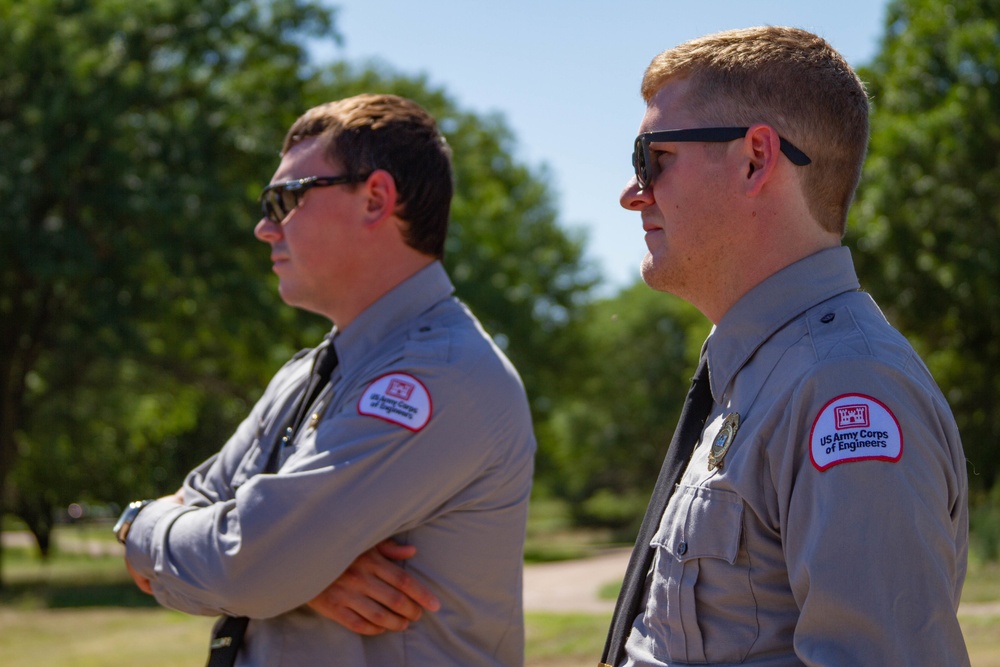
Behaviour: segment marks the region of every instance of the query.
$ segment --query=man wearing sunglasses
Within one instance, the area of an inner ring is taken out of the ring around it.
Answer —
[[[724,32],[694,40],[659,54],[645,72],[641,90],[647,106],[631,156],[635,173],[620,197],[623,208],[639,212],[648,250],[640,268],[647,285],[690,301],[715,325],[703,348],[702,359],[633,552],[601,663],[620,667],[700,664],[790,666],[968,665],[969,661],[956,614],[966,569],[968,540],[967,477],[959,434],[946,401],[911,346],[887,322],[870,297],[860,290],[849,250],[840,244],[868,145],[868,100],[862,83],[841,56],[822,39],[802,30],[771,27]]]
[[[278,171],[261,195],[262,215],[255,235],[267,244],[284,302],[329,317],[334,329],[317,348],[298,354],[277,373],[262,398],[222,450],[192,472],[176,496],[130,505],[115,529],[136,582],[165,606],[193,614],[223,615],[214,632],[209,665],[342,665],[361,666],[519,665],[523,662],[522,575],[523,543],[535,445],[527,401],[516,371],[459,301],[441,263],[452,193],[450,151],[434,120],[414,102],[390,95],[364,95],[316,107],[299,118],[287,134]]]

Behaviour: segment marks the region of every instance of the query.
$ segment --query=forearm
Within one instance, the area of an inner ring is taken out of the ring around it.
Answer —
[[[261,533],[258,520],[239,496],[235,500],[200,508],[174,506],[164,501],[153,503],[142,512],[129,535],[126,554],[129,563],[140,575],[149,579],[152,593],[164,606],[188,613],[203,615],[231,614],[262,618],[277,615],[306,603],[337,575],[336,568],[343,570],[356,555],[329,540],[314,536],[300,526],[297,538],[290,535],[300,523],[291,514],[281,519],[291,525],[288,530],[276,530],[271,534]]]
[[[360,553],[409,526],[425,521],[425,513],[441,507],[441,500],[424,505],[418,495],[396,484],[397,493],[390,492],[390,485],[364,481],[366,476],[377,476],[375,468],[386,467],[373,458],[357,465],[340,479],[331,466],[323,470],[274,475],[260,475],[239,489],[234,500],[203,507],[179,507],[160,502],[151,504],[139,516],[128,539],[128,559],[136,570],[150,581],[154,595],[164,606],[195,614],[223,613],[268,618],[306,604],[340,576]],[[366,506],[369,510],[361,517],[358,511]]]

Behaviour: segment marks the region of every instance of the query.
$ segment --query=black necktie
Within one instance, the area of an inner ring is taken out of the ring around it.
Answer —
[[[642,603],[646,578],[654,553],[650,543],[660,523],[662,515],[681,475],[691,457],[713,403],[709,382],[707,356],[703,350],[698,369],[686,398],[678,423],[666,453],[659,476],[641,526],[625,575],[622,587],[616,605],[602,659],[601,665],[616,665],[620,662],[626,641]]]
[[[297,409],[293,412],[294,416],[293,421],[288,426],[293,432],[298,429],[309,413],[309,409],[318,397],[323,388],[328,384],[333,371],[337,367],[338,359],[331,339],[329,344],[319,350],[315,359],[309,381],[301,396]],[[274,472],[276,468],[267,471]]]
[[[327,346],[320,349],[314,361],[312,371],[308,382],[302,393],[295,409],[290,411],[290,418],[276,433],[282,437],[276,439],[269,456],[264,472],[272,473],[277,471],[280,458],[280,450],[285,443],[289,442],[308,414],[310,408],[329,381],[338,361],[332,339]],[[214,626],[207,667],[233,667],[249,621],[248,617],[238,617],[224,616]]]

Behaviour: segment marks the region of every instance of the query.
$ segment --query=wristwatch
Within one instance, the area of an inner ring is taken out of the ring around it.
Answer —
[[[131,502],[122,513],[113,528],[113,531],[119,543],[125,545],[127,536],[132,524],[141,510],[147,505],[153,502],[153,500],[141,500]]]

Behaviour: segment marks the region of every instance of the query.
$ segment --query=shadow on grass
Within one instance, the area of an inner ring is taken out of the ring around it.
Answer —
[[[101,583],[23,581],[14,583],[5,583],[0,591],[0,606],[58,609],[97,607],[117,607],[146,608],[159,606],[154,598],[141,592],[131,581],[99,582]]]
[[[3,579],[0,589],[0,606],[33,609],[65,609],[121,607],[130,608],[146,608],[158,606],[154,598],[141,592],[132,581],[119,554],[107,553],[107,549],[94,550],[97,555],[71,548],[53,549],[48,558],[42,558],[32,546],[5,547],[0,555]]]

